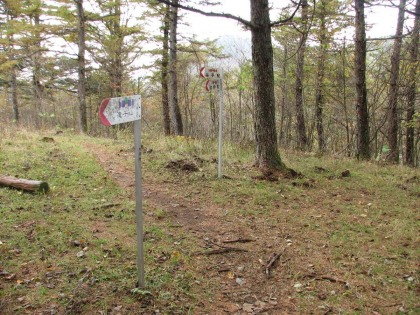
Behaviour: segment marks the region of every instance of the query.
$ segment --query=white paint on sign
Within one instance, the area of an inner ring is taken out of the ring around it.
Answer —
[[[202,67],[200,70],[200,76],[204,78],[213,79],[222,79],[223,77],[223,73],[222,68],[210,67]]]
[[[217,80],[210,80],[206,81],[206,90],[209,91],[216,90],[220,90],[221,88],[221,80],[215,79]]]
[[[141,119],[141,99],[140,95],[132,95],[132,96],[113,98],[109,99],[105,99],[101,104],[99,111],[100,119],[103,124],[108,126],[123,123],[129,122]]]

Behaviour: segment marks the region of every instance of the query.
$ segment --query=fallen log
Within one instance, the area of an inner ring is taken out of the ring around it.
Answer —
[[[39,181],[35,180],[21,179],[14,177],[10,176],[0,175],[0,186],[5,186],[23,190],[25,191],[37,193],[47,193],[49,190],[49,186],[47,182]]]

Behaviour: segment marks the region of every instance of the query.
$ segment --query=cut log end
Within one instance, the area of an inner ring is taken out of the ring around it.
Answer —
[[[16,178],[16,177],[0,175],[0,186],[4,186],[21,190],[34,193],[47,193],[49,190],[49,186],[47,182],[34,180],[22,179]]]

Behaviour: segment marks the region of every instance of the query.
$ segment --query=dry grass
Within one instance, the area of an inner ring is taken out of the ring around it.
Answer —
[[[224,170],[230,179],[217,180],[216,145],[185,138],[144,138],[143,164],[146,269],[147,289],[136,289],[134,203],[132,199],[133,139],[111,140],[54,134],[52,144],[39,141],[44,135],[3,131],[1,139],[0,172],[48,181],[53,190],[47,195],[31,195],[0,187],[0,271],[0,304],[4,314],[17,313],[41,314],[53,310],[60,314],[134,314],[139,312],[173,314],[211,314],[238,313],[295,314],[310,313],[373,314],[418,313],[419,279],[418,275],[420,187],[416,170],[398,166],[384,166],[372,163],[357,163],[351,160],[322,158],[286,153],[283,157],[289,166],[302,172],[304,179],[280,179],[276,183],[251,179],[257,172],[251,168],[252,152],[226,144]],[[199,172],[186,172],[164,168],[172,159],[186,159],[198,164]],[[217,255],[206,255],[207,251],[233,246],[247,251],[234,251]],[[271,256],[284,251],[271,269],[271,277],[266,277],[265,266]],[[341,172],[350,169],[350,177],[342,178]],[[247,243],[224,243],[249,238]],[[80,250],[84,252],[83,258],[76,257]]]

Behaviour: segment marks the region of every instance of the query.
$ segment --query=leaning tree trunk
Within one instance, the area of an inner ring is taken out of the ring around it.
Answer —
[[[284,169],[285,167],[281,160],[277,145],[275,118],[274,74],[273,71],[273,51],[272,47],[268,0],[251,0],[251,22],[255,25],[251,28],[252,40],[252,56],[253,60],[255,107],[255,126],[256,148],[256,165],[262,169]]]
[[[390,150],[387,159],[389,162],[398,163],[399,159],[398,140],[398,131],[399,127],[398,118],[398,82],[399,76],[400,56],[402,40],[402,36],[404,23],[404,11],[406,4],[406,0],[400,0],[398,19],[391,62],[390,84],[389,95],[388,120],[389,123],[388,128],[388,139]]]
[[[162,41],[163,47],[162,52],[161,71],[162,103],[162,111],[164,131],[165,135],[170,135],[171,131],[170,120],[169,108],[168,89],[168,65],[169,53],[168,55],[169,45],[168,43],[169,39],[169,24],[170,14],[169,16],[170,9],[169,5],[166,5],[163,23],[163,36]]]
[[[407,113],[406,120],[408,124],[406,132],[406,163],[411,166],[415,166],[415,146],[414,121],[416,93],[416,85],[419,75],[419,63],[418,59],[419,55],[419,49],[420,17],[420,0],[417,0],[415,10],[415,19],[411,37],[410,48],[409,46],[410,54],[410,66],[408,78],[407,97]]]
[[[87,133],[87,124],[86,101],[86,71],[85,52],[86,48],[85,35],[85,23],[86,19],[84,13],[83,0],[74,0],[76,4],[77,9],[78,25],[78,87],[79,119],[79,126],[82,133]]]
[[[356,12],[355,25],[356,30],[355,39],[355,72],[356,94],[357,125],[357,156],[359,159],[366,160],[370,159],[369,119],[367,103],[366,78],[366,39],[364,9],[365,0],[355,0],[355,8]]]
[[[169,73],[170,77],[169,92],[169,103],[171,114],[173,131],[175,135],[183,135],[183,127],[181,114],[178,101],[177,70],[177,31],[178,15],[178,11],[177,7],[173,6],[171,9],[170,29],[169,40],[170,51],[169,58]],[[179,5],[179,0],[173,0],[174,5]]]
[[[304,114],[303,101],[303,91],[304,69],[304,61],[306,48],[306,44],[308,33],[307,24],[308,26],[308,4],[307,0],[302,0],[302,17],[301,15],[304,30],[303,31],[299,49],[297,55],[296,83],[295,89],[296,95],[296,113],[297,125],[298,145],[298,149],[303,150],[307,149],[308,145],[308,139],[306,133],[305,118]]]

